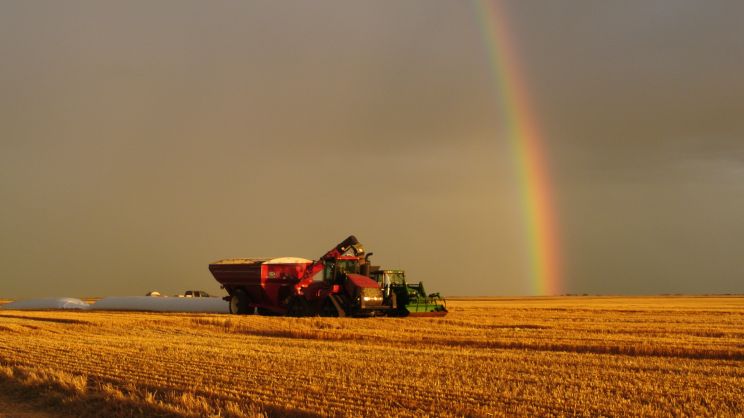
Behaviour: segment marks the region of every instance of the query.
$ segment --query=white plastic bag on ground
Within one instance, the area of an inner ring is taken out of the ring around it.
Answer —
[[[91,309],[98,310],[143,311],[172,312],[192,312],[215,313],[229,313],[229,306],[227,302],[218,297],[192,298],[160,297],[136,296],[128,297],[107,297],[102,299],[91,305]]]
[[[14,301],[0,306],[0,309],[11,310],[32,310],[55,309],[72,309],[85,310],[90,309],[90,305],[77,298],[40,298],[38,299],[33,299]]]

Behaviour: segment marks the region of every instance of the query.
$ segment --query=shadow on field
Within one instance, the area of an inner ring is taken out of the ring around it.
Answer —
[[[5,318],[10,318],[27,320],[34,321],[48,322],[52,323],[71,324],[83,324],[90,325],[94,323],[88,321],[75,319],[57,318],[35,317],[33,316],[15,315],[4,314],[0,317]]]
[[[602,354],[657,357],[699,359],[732,360],[744,360],[744,353],[739,351],[725,350],[698,349],[682,347],[663,347],[636,345],[578,345],[555,343],[544,343],[538,342],[530,343],[511,341],[479,341],[457,340],[437,340],[436,343],[449,346],[461,346],[483,348],[528,350],[537,351],[564,352],[586,354]]]
[[[47,369],[35,369],[23,366],[5,366],[0,363],[0,390],[6,398],[43,410],[54,416],[95,417],[195,417],[210,416],[233,417],[265,417],[318,418],[319,414],[271,405],[259,405],[249,402],[228,401],[208,394],[197,395],[191,392],[165,391],[150,391],[130,385],[122,387],[109,383],[97,382],[85,377]]]
[[[0,390],[8,397],[60,415],[80,417],[120,416],[135,417],[182,417],[183,414],[175,413],[156,405],[144,405],[136,399],[116,399],[104,391],[88,390],[82,390],[64,379],[41,375],[33,371],[16,368],[6,368],[11,370],[10,374],[5,370],[0,373]]]
[[[529,351],[638,356],[673,358],[726,360],[744,360],[744,352],[737,350],[667,345],[645,345],[629,342],[599,342],[595,344],[568,343],[543,340],[521,341],[507,338],[501,339],[466,338],[468,337],[420,336],[416,345],[428,345],[432,347],[462,347],[488,349],[521,350]],[[241,334],[267,337],[327,341],[364,341],[397,346],[402,348],[409,347],[411,343],[410,338],[391,335],[380,335],[372,333],[361,333],[357,330],[306,328],[282,328],[266,329],[222,318],[192,318],[191,322],[200,327],[212,327],[222,332],[233,334]],[[517,324],[515,325],[488,325],[489,329],[518,329],[539,330],[551,328],[543,325]],[[704,334],[709,337],[717,335]]]

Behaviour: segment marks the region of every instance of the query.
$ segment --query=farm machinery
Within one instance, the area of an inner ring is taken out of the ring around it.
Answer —
[[[381,286],[384,295],[395,295],[397,303],[397,307],[395,313],[400,316],[445,316],[448,312],[446,305],[446,301],[437,293],[427,294],[422,281],[417,284],[409,284],[406,280],[404,270],[378,270],[371,271],[370,276]]]
[[[229,294],[224,299],[229,302],[230,312],[234,314],[257,313],[267,315],[309,316],[313,315],[366,317],[371,316],[400,316],[406,313],[412,299],[410,295],[404,298],[404,307],[399,305],[397,297],[405,295],[397,287],[384,284],[385,275],[379,276],[368,260],[372,253],[366,253],[363,246],[354,236],[350,236],[315,261],[297,257],[224,259],[211,263],[208,268],[214,277]],[[322,272],[322,279],[316,281],[315,276]],[[371,278],[370,274],[382,281]]]
[[[229,294],[230,312],[238,314],[256,313],[298,316],[314,315],[331,316],[374,316],[385,315],[397,308],[395,296],[385,296],[377,282],[369,278],[369,255],[354,236],[350,236],[313,262],[302,258],[287,257],[268,259],[236,259],[220,260],[209,265],[210,272]],[[313,277],[322,271],[322,280],[315,281]]]

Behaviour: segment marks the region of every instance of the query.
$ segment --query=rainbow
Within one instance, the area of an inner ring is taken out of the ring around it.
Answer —
[[[525,213],[524,221],[527,234],[528,246],[530,289],[534,295],[555,295],[563,293],[558,236],[555,218],[556,212],[552,196],[548,162],[545,153],[544,139],[539,130],[538,120],[530,105],[529,95],[520,69],[514,41],[511,37],[506,15],[500,1],[476,0],[477,13],[497,86],[497,91],[502,104],[504,123],[517,166],[521,193],[520,199]]]

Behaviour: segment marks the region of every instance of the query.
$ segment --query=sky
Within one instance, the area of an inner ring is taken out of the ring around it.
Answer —
[[[224,295],[206,267],[212,261],[230,257],[294,256],[316,259],[350,234],[355,234],[382,267],[405,269],[410,280],[447,295],[538,295],[530,277],[529,243],[517,161],[505,130],[507,107],[493,62],[493,41],[483,27],[483,2],[426,0],[410,1],[130,1],[2,1],[0,6],[0,297],[142,295],[153,289],[169,295],[195,288]],[[508,27],[509,43],[540,134],[560,256],[560,294],[744,293],[744,25],[744,3],[737,1],[637,0],[613,1],[502,1],[496,5]]]

